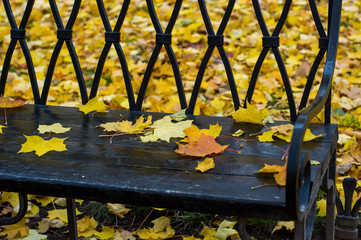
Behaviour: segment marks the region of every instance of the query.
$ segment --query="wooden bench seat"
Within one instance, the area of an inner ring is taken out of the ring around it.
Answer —
[[[201,128],[208,128],[210,124],[219,123],[222,127],[221,136],[229,136],[238,129],[243,129],[246,133],[242,142],[243,148],[233,139],[217,139],[220,144],[231,144],[228,148],[243,152],[239,154],[227,151],[214,157],[216,167],[214,169],[204,173],[194,170],[199,158],[183,156],[174,152],[177,146],[173,141],[169,143],[162,141],[151,143],[142,143],[137,136],[124,135],[115,137],[111,145],[108,138],[98,138],[104,131],[98,127],[101,123],[119,120],[119,113],[126,119],[134,119],[142,114],[151,115],[155,121],[165,115],[160,113],[146,113],[123,111],[111,111],[106,114],[85,115],[76,108],[65,107],[29,105],[21,108],[8,110],[8,126],[0,137],[0,182],[2,190],[54,196],[94,200],[104,202],[115,202],[185,210],[251,217],[265,217],[265,210],[270,219],[292,219],[286,212],[285,188],[277,186],[272,175],[256,173],[266,164],[285,164],[281,159],[289,144],[279,139],[271,143],[259,142],[255,136],[249,137],[249,134],[260,132],[264,125],[245,123],[235,123],[234,119],[221,117],[191,116],[194,124]],[[71,129],[69,133],[55,135],[59,137],[68,137],[65,141],[68,151],[60,152],[50,152],[39,158],[34,152],[16,154],[26,140],[23,135],[35,135],[39,124],[52,124],[57,122]],[[310,128],[315,135],[322,134],[325,136],[303,144],[304,150],[310,152],[312,159],[319,161],[321,165],[312,165],[311,179],[321,178],[336,147],[337,126],[332,124],[311,124]],[[250,188],[265,184],[275,184],[252,190]],[[276,121],[275,125],[285,123]]]

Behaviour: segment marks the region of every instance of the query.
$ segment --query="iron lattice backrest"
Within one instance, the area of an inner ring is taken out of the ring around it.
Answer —
[[[225,39],[224,33],[235,5],[236,0],[229,0],[219,27],[215,32],[204,0],[197,0],[207,33],[208,45],[200,64],[188,106],[182,80],[181,72],[172,45],[172,33],[182,7],[183,0],[176,0],[170,19],[165,30],[163,30],[159,20],[152,0],[145,0],[152,23],[155,29],[155,46],[147,65],[136,99],[133,91],[131,74],[120,42],[128,36],[121,36],[120,32],[128,11],[131,1],[124,0],[114,28],[112,29],[106,12],[103,0],[96,0],[98,11],[105,29],[105,43],[96,67],[89,98],[96,97],[103,70],[110,48],[114,45],[121,66],[130,109],[140,111],[143,103],[151,76],[158,57],[163,46],[171,64],[176,85],[181,108],[188,108],[187,112],[193,114],[207,66],[216,47],[217,48],[225,69],[235,110],[241,106],[233,71],[226,51],[224,47]],[[35,0],[28,0],[20,25],[17,26],[9,1],[3,0],[4,7],[11,27],[11,40],[6,53],[0,80],[0,95],[4,95],[11,59],[18,40],[25,57],[35,104],[46,104],[55,66],[61,49],[65,41],[75,71],[83,104],[88,101],[88,97],[85,80],[73,42],[73,28],[81,6],[81,0],[75,0],[68,20],[65,27],[59,13],[57,5],[55,0],[49,0],[51,11],[57,27],[57,41],[49,63],[42,91],[40,96],[33,61],[26,40],[26,27],[34,5]],[[280,72],[287,96],[291,119],[293,122],[296,118],[296,106],[289,78],[280,49],[280,33],[285,24],[291,5],[292,0],[286,0],[282,11],[274,30],[270,33],[263,16],[259,0],[252,0],[256,18],[262,33],[262,49],[255,64],[245,99],[244,104],[252,100],[256,84],[261,68],[268,53],[273,54]],[[319,36],[319,51],[310,71],[300,104],[300,110],[306,106],[317,71],[328,47],[328,38],[319,15],[315,0],[309,0],[309,5]],[[327,104],[326,116],[330,114],[330,100]],[[329,0],[329,9],[332,7],[332,0]],[[329,10],[328,23],[332,16]],[[238,26],[242,27],[241,21]]]

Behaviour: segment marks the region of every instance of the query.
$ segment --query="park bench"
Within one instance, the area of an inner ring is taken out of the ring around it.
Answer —
[[[127,38],[126,33],[120,39],[120,31],[131,0],[125,0],[114,28],[110,25],[102,0],[96,0],[105,31],[105,45],[97,66],[89,97],[82,72],[72,40],[72,29],[79,11],[81,0],[75,0],[71,14],[65,28],[54,0],[48,0],[57,26],[57,42],[48,66],[44,84],[40,95],[33,63],[27,44],[26,28],[35,0],[28,0],[21,23],[17,25],[8,0],[2,0],[11,28],[11,40],[4,59],[0,83],[0,95],[3,96],[14,49],[18,41],[25,56],[35,104],[7,110],[8,126],[0,136],[0,191],[20,192],[20,208],[18,216],[0,219],[0,225],[14,224],[24,217],[27,206],[27,194],[67,197],[69,225],[71,239],[77,239],[75,207],[73,199],[81,199],[183,210],[252,218],[295,221],[295,239],[310,239],[316,210],[316,199],[319,189],[323,188],[327,194],[326,239],[333,239],[335,234],[335,199],[336,151],[338,134],[337,125],[330,123],[332,78],[335,64],[340,23],[341,0],[329,0],[326,32],[319,16],[315,0],[309,0],[309,9],[312,13],[319,37],[319,51],[311,68],[298,109],[298,114],[289,79],[280,49],[280,33],[286,21],[292,0],[286,0],[274,31],[270,35],[258,0],[252,1],[258,23],[262,32],[262,47],[250,81],[243,107],[251,101],[261,67],[267,54],[273,54],[280,71],[288,101],[290,121],[276,121],[273,125],[288,123],[295,124],[290,145],[284,141],[269,142],[249,141],[249,134],[262,131],[266,127],[260,124],[236,123],[231,117],[201,116],[193,114],[206,68],[214,50],[218,49],[226,71],[235,110],[241,107],[233,71],[224,46],[224,32],[236,1],[229,1],[218,30],[213,29],[204,0],[198,1],[208,36],[208,47],[199,67],[189,104],[183,89],[182,78],[172,46],[172,32],[182,5],[182,0],[176,0],[167,28],[164,32],[157,17],[152,0],[146,0],[150,17],[156,31],[154,52],[149,60],[140,88],[134,95],[131,77],[120,41]],[[228,136],[240,128],[245,131],[243,148],[229,139],[218,139],[221,144],[231,144],[230,148],[243,153],[227,152],[215,157],[217,167],[204,173],[194,170],[196,158],[182,156],[174,152],[177,144],[164,142],[146,143],[139,141],[137,136],[120,136],[109,145],[109,139],[99,138],[102,130],[96,127],[103,123],[118,120],[120,113],[124,119],[134,121],[142,115],[153,117],[153,121],[165,117],[166,113],[142,112],[142,106],[156,60],[163,46],[171,62],[181,107],[199,128],[206,128],[218,122],[222,127],[221,136]],[[120,61],[129,103],[129,110],[112,110],[106,114],[84,114],[74,107],[47,106],[47,99],[57,59],[64,42],[68,49],[76,74],[83,104],[96,96],[104,65],[110,48],[114,45]],[[50,124],[58,122],[73,129],[67,135],[67,152],[50,152],[39,158],[33,153],[16,154],[25,140],[24,135],[36,134],[39,124]],[[286,187],[277,186],[272,176],[256,173],[265,163],[283,165],[282,156],[289,146]],[[323,76],[315,98],[307,105],[315,76],[321,62],[325,58]],[[307,128],[311,129],[314,134],[324,136],[309,142],[302,142]],[[311,123],[312,119],[324,109],[324,123]],[[350,230],[337,228],[336,235],[346,237],[350,235]],[[240,235],[247,239],[247,235],[241,228]],[[320,165],[312,165],[310,160],[317,160]],[[268,186],[252,189],[260,184]],[[238,28],[243,28],[241,20]],[[5,121],[2,114],[0,120]]]

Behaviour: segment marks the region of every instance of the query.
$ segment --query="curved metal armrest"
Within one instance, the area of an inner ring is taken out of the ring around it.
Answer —
[[[296,121],[290,145],[287,172],[286,197],[286,202],[289,215],[298,220],[301,221],[309,204],[309,195],[310,185],[309,180],[310,162],[309,153],[302,153],[302,144],[306,130],[310,122],[323,108],[331,91],[332,84],[332,80],[336,58],[341,14],[342,0],[334,0],[332,5],[330,26],[329,37],[329,41],[324,72],[318,92],[314,101],[300,113]]]

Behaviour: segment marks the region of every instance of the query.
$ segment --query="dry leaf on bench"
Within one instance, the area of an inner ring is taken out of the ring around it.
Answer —
[[[197,167],[195,169],[200,171],[203,172],[207,171],[214,168],[215,166],[215,164],[213,158],[205,158],[205,160],[203,161],[199,161]]]
[[[170,118],[174,121],[178,122],[183,120],[187,118],[186,114],[184,113],[186,113],[186,109],[184,109],[180,111],[171,115],[170,114]]]
[[[134,124],[131,121],[125,120],[118,122],[108,122],[104,124],[101,124],[98,126],[104,128],[105,131],[110,132],[119,132],[127,134],[135,134],[144,133],[145,128],[149,127],[152,123],[152,116],[148,116],[146,120],[143,115],[138,118]]]
[[[41,134],[43,134],[47,132],[49,133],[51,132],[57,134],[66,133],[64,132],[70,131],[71,128],[65,128],[59,123],[55,123],[51,125],[39,125],[38,130]]]
[[[184,144],[177,143],[179,148],[174,151],[180,154],[185,155],[199,157],[204,157],[211,154],[215,153],[219,153],[225,150],[229,145],[221,145],[216,142],[214,137],[210,136],[208,136],[202,133],[199,138],[197,142],[183,145]]]
[[[84,114],[88,114],[90,112],[94,112],[92,111],[99,112],[105,112],[103,113],[109,112],[106,110],[107,106],[103,101],[100,101],[98,97],[96,97],[91,99],[84,105],[78,105],[79,110],[83,112]]]
[[[217,124],[209,126],[209,129],[199,129],[197,126],[192,124],[189,128],[185,129],[184,132],[186,134],[187,138],[183,140],[182,141],[182,142],[186,142],[193,143],[197,142],[201,134],[202,134],[216,138],[220,135],[222,128],[217,121]]]
[[[3,134],[2,129],[5,128],[6,128],[6,126],[0,125],[0,134]]]
[[[27,141],[23,144],[22,143],[22,147],[18,153],[29,152],[35,151],[35,154],[39,156],[39,157],[45,154],[50,151],[67,151],[66,147],[67,146],[63,143],[66,138],[55,138],[55,137],[49,140],[45,140],[39,136],[29,136],[23,135],[26,137]]]
[[[247,102],[247,108],[239,108],[236,112],[232,113],[232,117],[234,118],[237,123],[240,122],[246,122],[250,123],[261,124],[263,119],[267,117],[269,113],[267,109],[258,110],[255,106],[252,105]]]
[[[169,142],[171,137],[172,138],[183,138],[186,136],[184,132],[185,129],[190,127],[192,123],[193,120],[187,120],[174,123],[171,118],[170,116],[165,116],[165,117],[161,119],[154,122],[150,127],[155,129],[154,130],[154,136],[155,136],[162,140]]]
[[[0,108],[14,108],[21,107],[25,105],[25,102],[22,100],[11,100],[8,98],[4,97],[0,97]]]

